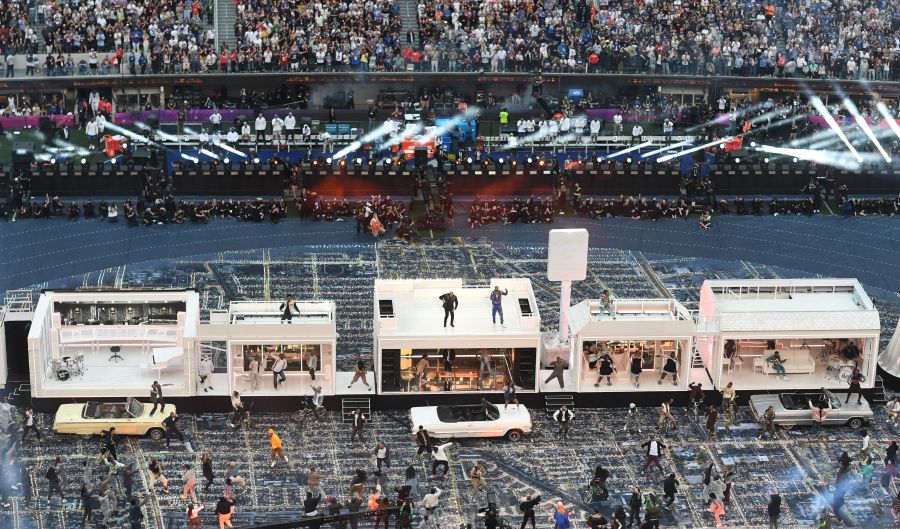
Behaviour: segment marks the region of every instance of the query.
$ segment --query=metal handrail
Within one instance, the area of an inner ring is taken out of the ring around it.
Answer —
[[[28,289],[16,289],[14,290],[6,290],[4,298],[4,304],[8,312],[33,312],[33,300],[32,291]]]

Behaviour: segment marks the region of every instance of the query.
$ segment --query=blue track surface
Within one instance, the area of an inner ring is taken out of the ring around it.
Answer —
[[[476,236],[507,243],[546,244],[548,228],[585,227],[591,231],[591,247],[616,248],[658,254],[711,258],[729,261],[742,260],[831,277],[857,277],[880,297],[900,292],[900,219],[877,217],[843,219],[832,216],[804,217],[716,217],[712,231],[699,230],[695,221],[665,220],[657,223],[624,219],[591,220],[560,217],[551,225],[490,225],[472,231],[466,226],[464,215],[458,215],[456,227],[449,235],[464,237]],[[115,266],[165,259],[175,259],[218,252],[293,246],[344,244],[374,244],[370,236],[355,234],[353,222],[314,222],[288,219],[278,224],[215,220],[207,225],[174,225],[128,228],[122,223],[111,225],[99,221],[52,219],[0,223],[0,292]]]

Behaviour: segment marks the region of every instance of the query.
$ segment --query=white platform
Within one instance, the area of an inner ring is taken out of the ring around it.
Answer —
[[[160,369],[153,368],[149,353],[141,352],[139,347],[122,347],[119,354],[124,359],[110,363],[111,352],[84,352],[84,372],[82,376],[75,376],[64,381],[57,380],[53,372],[44,381],[43,387],[55,396],[104,395],[116,396],[135,395],[141,397],[149,396],[149,386],[156,379],[162,384],[173,384],[164,388],[164,394],[171,394],[185,389],[183,372],[181,363],[174,363],[168,367]],[[74,356],[73,351],[67,351],[67,355]]]
[[[486,335],[513,335],[532,331],[530,324],[524,326],[517,307],[513,307],[513,302],[505,295],[502,303],[504,312],[504,325],[499,324],[499,315],[496,326],[491,320],[492,305],[490,299],[479,297],[459,298],[459,308],[455,311],[454,326],[451,327],[449,317],[447,327],[443,327],[444,312],[438,296],[447,292],[433,289],[431,297],[402,298],[394,299],[394,309],[399,319],[397,329],[382,334],[385,335]]]
[[[369,385],[369,389],[358,380],[351,388],[346,387],[352,382],[355,372],[348,372],[338,371],[336,374],[336,392],[341,395],[375,395],[375,386],[374,375],[371,371],[367,372],[366,378]]]
[[[460,279],[444,280],[377,280],[375,286],[377,329],[379,338],[417,336],[499,336],[530,335],[540,332],[540,319],[530,281],[525,278],[493,279],[492,284],[509,293],[501,298],[505,325],[500,325],[499,315],[495,326],[492,320],[491,287],[467,287]],[[455,312],[454,327],[443,325],[444,312],[440,296],[452,291],[457,296],[459,305]],[[381,300],[390,301],[393,306],[393,315],[382,315],[376,303]],[[531,315],[523,315],[517,299],[528,299],[531,311]]]
[[[611,385],[607,385],[606,378],[601,382],[599,386],[595,386],[599,377],[596,370],[591,371],[583,377],[578,391],[587,393],[620,392],[654,392],[658,391],[667,392],[678,392],[686,389],[688,381],[678,379],[677,385],[673,385],[672,380],[669,375],[659,385],[660,370],[645,369],[641,374],[639,387],[634,386],[629,372],[620,370],[612,375]],[[705,370],[695,370],[703,372],[703,384],[711,386],[709,379],[705,374]],[[552,380],[549,384],[551,390],[559,385]],[[543,380],[549,375],[549,370],[545,376],[542,370]]]
[[[561,389],[557,379],[556,378],[545,384],[545,380],[550,376],[551,370],[540,369],[540,393],[563,393],[579,391],[576,385],[573,377],[574,373],[572,369],[565,370],[563,374],[563,378],[565,386]]]
[[[848,386],[846,382],[839,380],[836,373],[829,373],[826,377],[826,367],[816,359],[815,372],[811,374],[788,374],[785,382],[780,377],[774,374],[764,374],[758,371],[754,372],[752,358],[744,358],[743,366],[737,368],[730,374],[726,369],[721,375],[720,384],[723,388],[729,381],[734,383],[735,390],[770,390],[777,391],[781,389],[788,390],[796,388],[818,388],[823,387],[834,390],[846,390]],[[740,360],[735,364],[740,365]]]
[[[262,372],[257,390],[251,390],[251,380],[248,373],[235,376],[234,385],[234,390],[238,391],[245,396],[287,396],[291,395],[304,396],[312,395],[312,386],[322,386],[324,395],[330,394],[331,379],[318,372],[314,382],[307,372],[285,372],[286,380],[280,383],[278,389],[274,388],[272,371]]]

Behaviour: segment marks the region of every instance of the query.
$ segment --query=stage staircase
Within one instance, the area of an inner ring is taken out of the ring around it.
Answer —
[[[572,394],[549,393],[544,394],[545,406],[545,411],[550,418],[563,405],[567,406],[570,410],[574,410],[574,398]]]
[[[367,397],[345,397],[341,399],[342,422],[347,423],[352,422],[352,415],[356,408],[360,408],[362,413],[368,420],[372,420],[372,416],[371,399]]]
[[[29,406],[31,403],[31,386],[29,382],[21,381],[7,381],[6,388],[9,392],[6,397],[7,402],[13,406],[22,407]]]
[[[875,404],[876,405],[885,405],[887,402],[887,396],[885,390],[884,382],[881,376],[876,376],[873,388],[872,399],[873,408]]]

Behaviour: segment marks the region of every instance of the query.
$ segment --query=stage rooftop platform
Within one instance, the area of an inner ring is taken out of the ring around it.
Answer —
[[[521,278],[491,280],[490,286],[479,285],[473,286],[467,285],[460,279],[375,280],[375,293],[377,332],[381,338],[422,336],[435,337],[454,336],[459,337],[532,335],[540,332],[540,318],[530,280]],[[444,313],[440,296],[452,291],[457,297],[460,303],[455,313],[454,326],[443,326]],[[508,292],[502,299],[504,325],[500,324],[499,315],[495,325],[492,321],[492,304],[489,296],[495,285]]]

